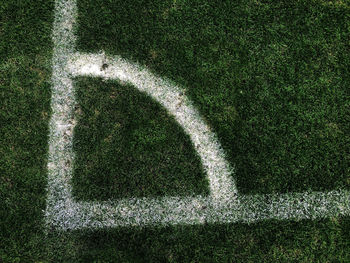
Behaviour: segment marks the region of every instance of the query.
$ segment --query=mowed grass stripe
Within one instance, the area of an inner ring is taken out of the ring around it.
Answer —
[[[175,3],[171,1],[115,1],[111,2],[80,0],[78,4],[78,49],[87,52],[97,52],[101,50],[133,59],[149,67],[156,73],[170,78],[187,88],[186,94],[192,99],[202,114],[217,133],[232,166],[236,167],[236,180],[241,193],[278,193],[311,190],[322,191],[350,187],[349,174],[350,170],[349,147],[350,142],[349,131],[350,126],[349,85],[349,8],[347,4],[331,3],[320,1],[301,1],[293,2],[271,1],[260,2],[252,1],[183,1]],[[92,23],[91,17],[97,18]]]

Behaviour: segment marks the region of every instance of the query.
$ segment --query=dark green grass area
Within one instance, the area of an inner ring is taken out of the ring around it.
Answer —
[[[41,0],[35,1],[25,0],[21,1],[3,0],[0,3],[0,259],[0,263],[17,262],[39,262],[45,253],[43,230],[43,211],[45,207],[47,175],[47,148],[48,121],[50,117],[50,106],[51,44],[50,35],[53,19],[52,10],[54,1]]]
[[[105,200],[110,198],[154,196],[190,196],[208,193],[208,183],[200,162],[199,158],[196,154],[189,138],[177,124],[159,104],[144,94],[129,86],[123,86],[117,83],[107,82],[95,78],[80,78],[75,81],[75,86],[78,105],[76,109],[77,126],[74,132],[74,149],[76,158],[74,168],[73,184],[74,193],[77,198],[87,200]]]
[[[79,0],[78,49],[87,52],[96,52],[103,50],[110,54],[118,54],[147,66],[159,75],[168,77],[185,86],[190,97],[217,133],[230,161],[236,168],[236,180],[241,193],[265,193],[345,188],[349,189],[350,181],[350,70],[350,1],[205,1],[157,1],[141,0],[129,1]]]
[[[0,61],[3,62],[10,58],[21,55],[28,56],[41,53],[51,47],[51,41],[50,32],[52,27],[53,17],[53,1],[36,1],[24,0],[18,1],[6,0],[2,0],[0,4]]]
[[[59,232],[49,228],[45,230],[43,209],[45,209],[47,175],[48,125],[51,112],[49,105],[50,97],[51,57],[52,45],[50,38],[53,16],[53,1],[44,0],[28,1],[1,0],[0,5],[0,263],[23,262],[47,263],[52,262],[223,262],[306,262],[350,262],[350,222],[348,216],[318,221],[267,221],[251,225],[243,224],[188,226],[133,228],[122,228],[94,231]],[[203,87],[201,94],[206,96],[212,92],[211,103],[200,103],[198,98],[196,101],[212,125],[216,125],[223,135],[226,128],[229,132],[231,126],[224,127],[225,117],[228,123],[242,115],[228,114],[230,111],[239,113],[238,101],[225,100],[225,92],[221,89],[208,89],[212,86],[198,84],[196,88]],[[345,40],[334,46],[337,51],[336,69],[331,83],[339,83],[328,87],[335,87],[335,97],[339,102],[339,114],[344,113],[347,106],[347,77]],[[315,132],[322,132],[323,140],[328,140],[331,135],[335,143],[329,147],[340,147],[347,133],[344,127],[348,123],[345,114],[342,120]],[[346,22],[346,2],[339,1],[326,8],[336,17],[333,28],[338,20]],[[215,74],[218,65],[214,55],[212,64],[207,64],[207,69]],[[105,83],[94,88],[103,90],[117,86],[113,83]],[[192,73],[190,68],[179,72],[185,73],[182,82],[180,74],[176,80],[185,85],[187,72]],[[247,84],[258,76],[243,73],[246,77]],[[255,31],[260,26],[256,23],[244,31]],[[237,4],[245,13],[253,7]],[[202,79],[209,82],[214,78],[209,75],[207,80],[204,73]],[[341,103],[340,91],[343,91],[345,104]],[[87,86],[99,82],[90,80],[85,82]],[[335,33],[328,41],[338,41]],[[141,97],[139,102],[150,103],[145,98],[141,100],[142,95],[136,95]],[[222,111],[221,105],[226,105],[228,111]],[[231,76],[224,68],[223,73],[227,77]],[[102,2],[95,2],[98,10]],[[108,9],[108,0],[102,3]],[[224,119],[217,125],[215,119]],[[214,91],[223,93],[219,98]],[[124,93],[124,98],[130,98],[128,93]],[[330,99],[324,95],[316,98]],[[90,20],[97,21],[96,17],[91,16]],[[316,39],[320,31],[314,31]],[[316,165],[324,165],[323,159]],[[186,138],[182,138],[181,143],[186,143]],[[120,118],[119,115],[106,118]],[[344,133],[333,132],[338,129]],[[229,85],[228,94],[233,86]],[[131,22],[138,18],[131,17]],[[317,80],[316,75],[310,80]],[[222,19],[218,12],[218,20]]]
[[[41,235],[42,231],[43,213],[42,211],[45,207],[46,191],[45,193],[47,172],[46,167],[48,120],[50,116],[49,104],[50,96],[50,85],[48,80],[50,65],[44,56],[38,54],[30,56],[16,56],[8,59],[0,64],[0,262],[11,262],[17,257],[23,259],[36,258],[40,253],[43,242]]]
[[[268,221],[250,225],[244,224],[189,226],[176,226],[163,228],[125,229],[106,230],[66,233],[72,242],[67,248],[67,253],[63,255],[63,261],[74,262],[131,262],[135,263],[142,262],[208,262],[212,263],[233,262],[260,262],[283,262],[287,263],[294,262],[302,262],[306,263],[315,262],[350,262],[349,245],[350,224],[349,219],[339,218],[337,219],[319,221],[283,222]]]

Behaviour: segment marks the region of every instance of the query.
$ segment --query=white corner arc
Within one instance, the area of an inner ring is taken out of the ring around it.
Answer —
[[[53,29],[53,44],[54,42],[52,81],[53,85],[51,103],[52,113],[50,124],[48,168],[47,205],[45,213],[47,224],[64,230],[69,229],[96,228],[161,224],[194,224],[213,223],[254,222],[267,219],[311,219],[342,215],[350,215],[350,195],[348,190],[338,190],[327,192],[312,192],[266,195],[239,195],[232,176],[233,170],[227,162],[223,151],[215,135],[205,123],[188,98],[184,96],[182,88],[165,79],[155,76],[146,68],[117,56],[108,58],[103,54],[84,54],[75,51],[75,40],[74,29],[77,9],[75,0],[55,0],[55,19]],[[188,135],[200,157],[208,178],[210,189],[210,196],[147,198],[129,198],[99,202],[86,202],[74,200],[71,184],[74,155],[72,148],[73,130],[76,123],[73,114],[76,103],[72,78],[84,75],[130,83],[139,90],[148,94],[166,108]],[[107,68],[101,67],[105,63],[109,64]]]

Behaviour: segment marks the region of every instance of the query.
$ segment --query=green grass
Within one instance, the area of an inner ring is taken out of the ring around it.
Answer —
[[[76,252],[82,262],[221,262],[324,262],[349,262],[350,258],[349,249],[349,219],[327,220],[319,222],[306,221],[297,223],[293,222],[268,222],[250,225],[234,224],[229,225],[183,226],[163,228],[129,229],[121,229],[109,231],[103,230],[76,234],[79,238],[76,244],[80,249]]]
[[[50,34],[53,20],[53,1],[9,1],[5,0],[0,2],[0,262],[28,262],[39,260],[44,254],[43,224],[44,220],[42,211],[45,207],[46,192],[45,194],[46,182],[48,120],[50,116],[50,96],[51,54],[52,46]]]
[[[79,49],[89,51],[101,49],[138,60],[162,76],[168,76],[186,87],[191,98],[218,135],[231,162],[236,164],[238,181],[241,192],[250,193],[279,192],[311,189],[332,189],[349,186],[349,63],[349,1],[242,2],[230,1],[214,8],[215,2],[196,1],[188,2],[150,1],[144,4],[136,1],[129,5],[130,12],[126,12],[127,1],[87,1],[79,0],[80,18],[84,23],[79,32]],[[49,228],[45,234],[43,212],[46,200],[48,132],[52,43],[53,1],[3,0],[0,4],[0,262],[287,262],[350,262],[350,217],[343,217],[311,221],[267,221],[250,225],[242,224],[133,228],[122,228],[93,231],[60,232]],[[164,149],[177,158],[177,166],[190,170],[198,166],[198,159],[190,148],[188,139],[165,112],[151,100],[129,87],[123,88],[112,82],[106,83],[91,79],[79,79],[76,85],[82,114],[76,133],[81,140],[102,139],[101,144],[90,145],[99,148],[97,156],[108,162],[118,142],[114,141],[107,145],[108,156],[103,154],[103,137],[113,129],[97,130],[101,123],[117,120],[128,126],[135,120],[135,133],[129,134],[138,147],[146,147],[162,134],[170,132],[174,137],[165,139],[175,144],[181,139],[187,159],[178,154],[179,148]],[[185,189],[172,184],[172,178],[153,182],[144,192],[134,188],[127,192],[100,192],[106,196],[155,194],[161,191],[160,184],[168,185],[172,194],[204,191],[199,170]],[[83,107],[93,99],[97,101],[92,110],[101,109],[101,115],[93,120],[95,112]],[[79,158],[85,158],[84,145],[76,141]],[[86,198],[95,198],[97,191],[92,180],[89,184],[95,193],[86,192]],[[147,159],[146,174],[151,175],[152,161]],[[150,109],[144,119],[139,114],[141,109]],[[120,97],[101,100],[117,91]],[[136,160],[140,151],[128,151]],[[136,122],[149,124],[144,131]],[[90,125],[91,130],[84,130],[83,124]],[[137,105],[128,103],[137,97]],[[114,140],[124,140],[116,133]],[[161,114],[161,118],[154,118],[153,113]],[[160,15],[149,10],[161,10]],[[182,184],[184,177],[176,177]],[[135,115],[139,118],[121,118]]]
[[[159,75],[168,77],[185,86],[190,97],[217,133],[231,163],[237,169],[236,178],[240,191],[244,193],[266,193],[313,190],[328,190],[342,187],[349,188],[350,162],[349,154],[350,136],[350,89],[349,67],[350,57],[350,9],[348,1],[331,3],[320,1],[223,1],[128,1],[80,0],[79,4],[78,49],[89,52],[103,50],[111,54],[119,54],[146,65]]]
[[[75,82],[77,101],[79,105],[76,110],[78,124],[74,132],[74,148],[76,156],[73,179],[73,190],[76,198],[87,200],[106,200],[110,198],[153,196],[173,196],[182,195],[190,196],[208,193],[208,184],[199,159],[194,150],[190,140],[173,118],[168,115],[165,109],[148,97],[129,86],[122,86],[116,83],[105,83],[100,80],[91,78],[81,78]]]

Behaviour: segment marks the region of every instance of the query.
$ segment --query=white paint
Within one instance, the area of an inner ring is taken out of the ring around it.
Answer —
[[[343,190],[326,192],[296,193],[273,195],[238,195],[234,182],[231,176],[232,170],[225,160],[224,154],[216,137],[200,116],[198,112],[183,93],[181,88],[164,79],[157,77],[145,68],[118,57],[106,57],[102,54],[82,54],[75,52],[75,38],[73,31],[76,14],[76,0],[56,0],[55,7],[55,19],[53,32],[54,50],[53,56],[52,95],[51,104],[52,112],[50,127],[48,173],[48,193],[46,213],[47,224],[62,229],[72,229],[161,224],[190,224],[246,222],[250,223],[267,219],[292,219],[297,220],[322,218],[341,215],[350,215],[350,192]],[[168,110],[169,114],[173,115],[189,136],[202,161],[207,174],[210,186],[210,196],[150,198],[132,198],[99,202],[79,202],[74,200],[71,187],[72,173],[72,165],[74,158],[74,153],[72,149],[72,132],[76,122],[73,118],[74,107],[76,103],[74,95],[74,89],[71,78],[79,75],[87,75],[129,83],[151,96]],[[110,65],[105,70],[101,69],[104,62]]]
[[[188,99],[181,88],[164,79],[157,77],[148,70],[134,63],[131,63],[119,57],[108,58],[103,54],[84,54],[76,53],[71,59],[68,65],[67,70],[72,73],[72,76],[80,76],[84,75],[97,77],[101,77],[105,79],[120,80],[126,83],[130,83],[142,92],[146,93],[160,103],[175,119],[189,136],[196,150],[200,157],[208,177],[210,189],[210,195],[218,205],[234,198],[237,194],[237,190],[233,181],[232,170],[229,165],[225,160],[224,153],[215,135],[205,123],[198,112]],[[101,70],[104,63],[109,64],[105,70]]]

